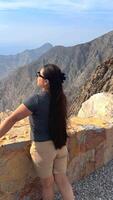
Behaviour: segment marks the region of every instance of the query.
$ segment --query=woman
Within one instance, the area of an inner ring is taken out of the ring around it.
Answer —
[[[68,155],[68,151],[66,145],[67,137],[66,130],[67,108],[66,96],[63,92],[62,84],[65,79],[64,73],[62,73],[59,67],[52,64],[48,64],[43,66],[37,74],[37,84],[41,89],[41,94],[35,94],[28,98],[24,100],[22,104],[0,125],[0,137],[4,135],[16,122],[28,116],[30,121],[31,131],[32,144],[30,149],[30,153],[35,167],[40,178],[42,186],[42,190],[43,200],[54,200],[54,190],[53,192],[54,180],[57,185],[61,193],[64,200],[74,200],[74,197],[71,185],[68,180],[66,174]]]

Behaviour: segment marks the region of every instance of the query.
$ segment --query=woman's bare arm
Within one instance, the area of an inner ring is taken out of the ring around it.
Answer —
[[[32,114],[32,112],[23,104],[21,104],[12,114],[3,121],[0,125],[0,137],[1,137],[10,130],[13,125],[18,121]]]

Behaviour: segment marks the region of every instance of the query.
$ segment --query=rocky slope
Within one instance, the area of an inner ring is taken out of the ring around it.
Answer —
[[[91,76],[86,82],[79,92],[78,96],[75,98],[73,98],[73,101],[71,105],[70,104],[69,113],[70,115],[77,114],[83,102],[87,100],[91,96],[94,94],[101,92],[108,92],[113,93],[113,58],[110,58],[96,68],[91,75]]]

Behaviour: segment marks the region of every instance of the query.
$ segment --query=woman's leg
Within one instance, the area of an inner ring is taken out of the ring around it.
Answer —
[[[54,200],[54,186],[53,188],[54,184],[54,179],[53,174],[52,176],[45,178],[40,178],[42,187],[42,192],[43,200]]]
[[[54,174],[54,178],[55,182],[57,185],[62,195],[63,199],[64,200],[75,200],[75,199],[72,188],[71,184],[70,184],[67,176],[65,175],[67,174],[60,173],[62,174],[58,173],[60,174]]]
[[[30,151],[31,157],[33,161],[36,172],[38,177],[40,177],[40,181],[42,186],[42,192],[43,200],[53,200],[54,198],[54,177],[52,173],[53,167],[53,161],[56,155],[56,152],[53,145],[52,141],[46,141],[42,142],[33,142]]]

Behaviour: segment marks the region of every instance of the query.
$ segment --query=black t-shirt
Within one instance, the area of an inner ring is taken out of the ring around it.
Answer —
[[[49,134],[48,125],[49,109],[50,97],[48,92],[44,91],[43,91],[39,94],[34,94],[28,98],[26,99],[22,102],[32,113],[29,117],[30,124],[31,128],[31,139],[34,141],[44,141],[51,140],[51,138]]]

